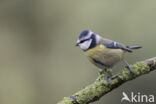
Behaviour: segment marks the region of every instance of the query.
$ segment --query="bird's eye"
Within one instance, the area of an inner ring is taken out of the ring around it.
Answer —
[[[81,40],[80,43],[82,43],[90,39],[83,39],[85,40]]]
[[[80,43],[82,43],[86,40],[81,40]]]

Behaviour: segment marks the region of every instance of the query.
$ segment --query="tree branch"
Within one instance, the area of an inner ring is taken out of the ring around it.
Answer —
[[[147,74],[152,71],[156,69],[156,57],[153,58],[149,59],[148,59],[144,61],[137,62],[136,64],[132,65],[131,66],[134,72],[134,74],[131,74],[127,68],[124,68],[123,71],[118,74],[118,78],[115,78],[110,81],[110,85],[108,85],[108,84],[105,80],[104,74],[100,74],[98,78],[97,78],[95,82],[81,90],[69,97],[64,97],[64,99],[57,104],[90,104],[88,103],[93,102],[99,99],[104,95],[116,88],[122,84],[128,81],[135,79],[135,78],[140,76],[144,74]]]

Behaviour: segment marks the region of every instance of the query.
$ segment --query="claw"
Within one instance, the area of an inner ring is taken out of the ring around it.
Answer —
[[[119,75],[114,75],[109,79],[112,80],[120,77],[117,76]]]
[[[107,75],[107,73],[105,73],[105,79],[108,84],[109,87],[110,85],[110,80]]]
[[[127,67],[131,73],[134,73],[133,70],[126,60],[123,60],[126,65],[126,69]]]

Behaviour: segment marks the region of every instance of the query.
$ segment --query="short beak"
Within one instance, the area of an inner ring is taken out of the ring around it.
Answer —
[[[79,46],[80,42],[79,40],[78,40],[75,45],[75,46]]]
[[[75,46],[79,46],[79,43],[76,43]]]

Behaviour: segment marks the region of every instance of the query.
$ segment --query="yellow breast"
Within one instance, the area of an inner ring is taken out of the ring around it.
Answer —
[[[105,64],[105,65],[112,66],[121,60],[122,60],[124,52],[123,50],[119,49],[111,49],[106,47],[102,45],[99,45],[94,48],[90,49],[86,51],[85,52],[85,53],[88,57],[89,60],[98,67],[101,68],[105,67],[101,65],[100,65],[93,60],[99,60]]]

